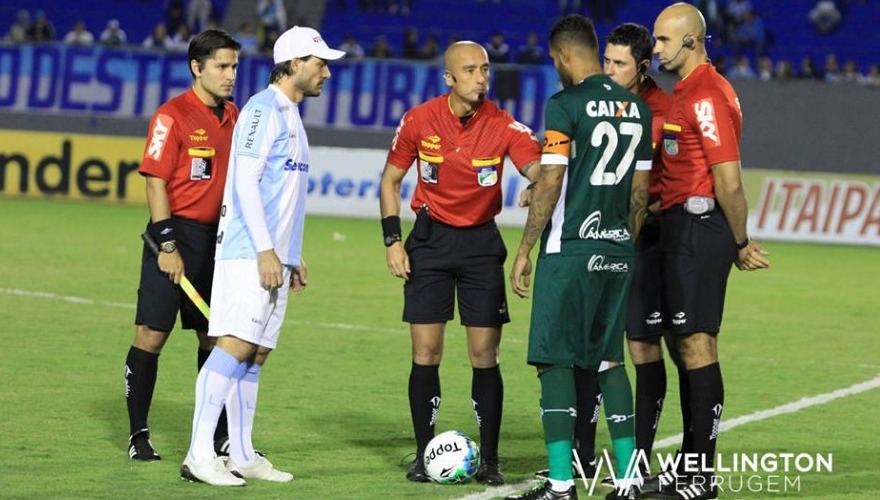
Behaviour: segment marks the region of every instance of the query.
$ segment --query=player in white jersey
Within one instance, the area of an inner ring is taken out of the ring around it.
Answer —
[[[306,286],[307,274],[301,253],[309,161],[309,146],[297,105],[307,97],[319,96],[325,81],[331,77],[326,61],[342,58],[344,52],[330,49],[316,30],[304,27],[294,27],[282,34],[274,45],[274,67],[271,73],[269,87],[252,97],[243,108],[235,129],[217,239],[211,318],[208,335],[218,338],[217,344],[199,374],[197,381],[191,445],[181,468],[181,478],[222,486],[242,486],[249,477],[279,482],[292,481],[292,474],[275,469],[267,459],[254,451],[251,436],[261,368],[277,341],[286,308],[288,290],[300,291]],[[230,444],[229,457],[225,462],[214,454],[213,435],[224,400],[228,412]]]

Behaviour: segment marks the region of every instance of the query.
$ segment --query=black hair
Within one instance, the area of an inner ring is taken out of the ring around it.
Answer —
[[[562,45],[573,45],[585,47],[598,52],[598,40],[593,22],[588,18],[581,15],[574,14],[570,14],[557,21],[550,32],[549,39],[549,45],[554,48],[558,48]]]
[[[289,61],[284,61],[274,65],[270,73],[269,79],[269,83],[275,83],[284,78],[292,75],[292,69]],[[313,56],[305,56],[307,57],[297,58],[305,62],[309,60]]]
[[[188,48],[188,61],[196,60],[200,70],[203,70],[208,59],[212,58],[216,51],[222,49],[231,49],[237,51],[241,51],[241,44],[224,31],[215,29],[210,29],[201,32],[192,39]],[[195,78],[195,74],[190,66],[191,75]]]
[[[640,70],[644,60],[651,61],[653,54],[653,40],[651,35],[647,28],[639,24],[633,23],[624,23],[614,28],[606,39],[606,43],[616,45],[629,47],[632,54]]]

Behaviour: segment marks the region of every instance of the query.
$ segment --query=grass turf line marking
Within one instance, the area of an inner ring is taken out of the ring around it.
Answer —
[[[95,305],[99,305],[116,308],[135,309],[137,304],[98,300],[81,297],[60,295],[55,293],[38,291],[31,291],[13,288],[0,288],[0,294],[15,296],[59,301],[78,304]],[[368,331],[382,333],[395,333],[408,334],[408,331],[401,329],[380,328],[358,325],[339,323],[321,323],[297,320],[285,320],[284,323],[335,329],[343,330],[362,331]]]
[[[791,403],[784,404],[767,410],[762,410],[746,415],[722,421],[720,425],[720,432],[724,432],[743,425],[768,419],[777,416],[796,412],[814,406],[825,404],[837,399],[862,393],[880,387],[880,374],[874,378],[848,387],[810,397],[805,397]],[[683,434],[678,434],[655,442],[655,448],[661,449],[677,445],[682,442]]]
[[[880,375],[873,379],[845,388],[815,396],[802,398],[794,402],[724,421],[720,424],[720,432],[725,432],[739,426],[798,411],[814,406],[824,404],[843,397],[854,395],[880,387]],[[18,289],[0,288],[0,294],[55,300],[83,304],[97,304],[106,306],[132,309],[136,306],[131,304],[107,301],[98,301],[86,298],[60,295],[48,292],[35,292]],[[536,480],[529,480],[517,484],[492,488],[482,492],[461,497],[460,500],[488,500],[523,490],[534,484]],[[356,330],[386,333],[407,333],[401,329],[386,329],[339,323],[322,323],[294,320],[287,320],[286,323],[350,330]],[[655,442],[655,449],[664,449],[681,443],[683,435],[679,434]],[[505,339],[509,342],[513,339]]]
[[[777,416],[796,412],[814,406],[825,404],[840,398],[860,394],[880,387],[880,374],[872,379],[844,388],[810,397],[805,397],[791,403],[781,405],[767,410],[763,410],[724,421],[720,425],[719,432],[725,432],[740,426],[768,419]],[[525,490],[535,483],[535,479],[499,488],[491,488],[482,492],[459,497],[458,500],[488,500]],[[661,449],[668,448],[680,444],[682,440],[682,433],[655,442],[654,449]]]
[[[112,307],[132,309],[136,309],[134,304],[108,301],[90,299],[81,297],[61,295],[49,292],[30,291],[12,288],[0,288],[0,293],[4,294],[24,297],[46,299],[81,304],[94,304]]]
[[[0,294],[60,301],[71,303],[94,305],[99,305],[118,308],[135,309],[136,304],[97,300],[81,297],[61,295],[49,292],[31,291],[13,288],[0,288]],[[390,328],[374,327],[363,325],[340,323],[326,323],[298,320],[285,320],[283,323],[303,326],[341,330],[370,332],[375,333],[409,335],[409,331],[406,327],[396,328]],[[504,342],[519,343],[526,343],[525,339],[507,338]],[[447,334],[455,335],[455,332],[447,332]]]

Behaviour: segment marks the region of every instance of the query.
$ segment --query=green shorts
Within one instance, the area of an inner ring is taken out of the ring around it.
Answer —
[[[624,336],[627,308],[627,299],[632,278],[633,258],[603,255],[567,255],[554,254],[541,256],[537,262],[535,277],[527,363],[535,365],[571,365],[597,370],[602,361],[623,362]]]

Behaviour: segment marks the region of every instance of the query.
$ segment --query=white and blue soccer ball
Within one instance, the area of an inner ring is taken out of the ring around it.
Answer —
[[[427,475],[434,481],[441,484],[454,484],[466,482],[476,474],[480,464],[480,454],[478,445],[466,435],[460,432],[452,430],[436,435],[429,443],[424,453],[423,459]]]

